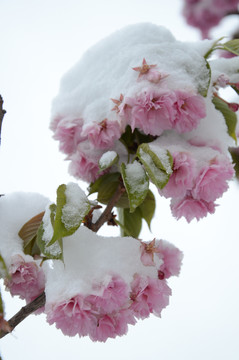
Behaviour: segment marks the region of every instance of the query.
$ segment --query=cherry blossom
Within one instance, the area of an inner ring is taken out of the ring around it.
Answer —
[[[38,266],[36,262],[32,261],[33,262],[25,262],[23,258],[19,255],[16,255],[12,257],[11,265],[9,269],[10,279],[6,280],[6,284],[12,296],[17,295],[22,299],[26,299],[26,302],[30,302],[34,299],[41,294],[45,287],[45,279],[43,270]]]

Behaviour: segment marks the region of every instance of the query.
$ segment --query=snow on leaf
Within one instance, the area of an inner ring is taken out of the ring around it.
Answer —
[[[148,177],[144,170],[142,166],[138,161],[135,161],[131,164],[126,164],[122,163],[121,168],[121,172],[125,187],[128,195],[130,207],[130,213],[134,212],[137,207],[143,202],[148,192],[149,182]]]
[[[162,189],[167,183],[172,172],[172,157],[168,150],[164,149],[155,148],[151,148],[149,144],[143,144],[138,147],[137,155],[140,160],[144,166],[148,175],[151,180],[158,188]]]
[[[114,151],[108,151],[102,155],[99,161],[99,164],[100,172],[107,169],[113,165],[118,162],[119,158],[118,154]]]
[[[53,228],[53,235],[51,240],[47,246],[50,246],[56,242],[64,237],[72,235],[80,226],[85,216],[90,210],[90,203],[86,196],[77,184],[71,183],[67,185],[63,184],[58,187],[57,192],[57,200],[55,218]]]

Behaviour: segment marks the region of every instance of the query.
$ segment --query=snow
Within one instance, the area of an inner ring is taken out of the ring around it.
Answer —
[[[33,217],[45,210],[45,208],[49,202],[49,199],[37,193],[33,193],[15,192],[16,193],[7,194],[0,197],[0,253],[4,259],[8,267],[11,261],[11,257],[19,253],[25,260],[32,258],[23,254],[23,245],[22,240],[19,236],[18,233],[24,224]]]
[[[70,182],[66,187],[65,193],[66,197],[66,204],[63,206],[62,211],[62,217],[61,219],[66,229],[70,229],[79,226],[79,225],[83,219],[90,208],[90,204],[84,192],[78,185],[78,184]]]
[[[151,157],[148,153],[144,152],[142,148],[140,148],[140,156],[143,162],[144,161],[149,166],[156,179],[157,182],[160,183],[166,183],[166,182],[168,178],[167,174],[163,171],[157,168],[153,161]]]
[[[53,228],[52,226],[50,214],[51,214],[50,206],[49,205],[46,209],[43,219],[43,227],[44,231],[43,234],[42,239],[45,243],[45,250],[51,254],[53,256],[58,256],[61,254],[61,250],[60,246],[58,242],[56,242],[49,246],[47,246],[51,240],[53,236]]]
[[[117,157],[117,153],[114,151],[108,151],[102,155],[99,161],[100,168],[104,169],[109,167],[114,161]]]
[[[131,68],[141,65],[143,59],[145,58],[148,64],[157,64],[159,71],[170,75],[166,78],[168,89],[182,89],[194,92],[199,86],[205,88],[208,76],[208,70],[201,52],[201,47],[198,52],[196,47],[192,48],[190,44],[185,43],[175,40],[169,31],[160,26],[147,23],[132,25],[117,31],[88,50],[82,58],[62,79],[59,94],[53,101],[52,112],[52,123],[57,118],[64,118],[70,114],[74,117],[82,118],[84,122],[83,129],[106,118],[110,120],[119,120],[119,115],[112,111],[112,99],[119,99],[121,93],[126,97],[133,97],[143,92],[148,85],[145,80],[138,81],[138,73]]]
[[[133,279],[135,273],[147,275],[151,277],[157,278],[157,272],[156,267],[143,265],[140,259],[140,241],[130,237],[110,237],[100,236],[83,226],[82,226],[71,236],[63,239],[64,264],[58,260],[53,260],[53,270],[45,261],[44,266],[44,270],[46,274],[46,298],[48,303],[60,302],[78,294],[86,295],[89,294],[97,294],[97,290],[92,288],[93,283],[101,283],[107,280],[109,275],[118,274],[129,284]]]

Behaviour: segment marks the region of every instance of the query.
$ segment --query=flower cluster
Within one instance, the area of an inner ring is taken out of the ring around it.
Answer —
[[[105,173],[118,171],[122,162],[131,162],[142,142],[153,142],[154,151],[156,155],[162,146],[170,152],[173,158],[173,173],[166,188],[160,190],[161,195],[172,198],[171,206],[173,215],[179,218],[183,215],[189,222],[194,218],[198,219],[214,212],[216,199],[228,188],[227,181],[231,179],[234,173],[227,147],[232,144],[222,115],[212,103],[213,96],[222,101],[234,112],[239,108],[236,103],[228,103],[219,97],[218,92],[221,87],[238,83],[239,79],[236,69],[239,63],[236,59],[235,72],[228,75],[226,71],[227,66],[215,60],[210,62],[211,72],[204,56],[214,44],[209,41],[202,41],[194,46],[177,41],[164,29],[148,23],[132,26],[117,32],[94,47],[82,59],[63,79],[59,95],[53,101],[51,128],[54,132],[54,138],[60,141],[60,149],[65,152],[70,163],[69,170],[72,175],[85,181],[92,182]],[[109,151],[118,153],[119,163],[107,168],[99,168],[99,162],[102,156]],[[210,199],[201,188],[214,189]],[[167,144],[162,145],[160,139],[167,136]],[[214,185],[219,181],[220,192]],[[176,136],[177,140],[177,146],[173,146]],[[87,64],[92,64],[90,70]]]
[[[201,31],[203,38],[207,38],[209,32],[211,28],[218,25],[222,18],[232,12],[237,12],[238,8],[239,0],[185,0],[185,4],[184,6],[183,13],[189,25],[199,28]]]
[[[1,226],[0,231],[0,254],[4,260],[5,263],[8,270],[8,277],[5,278],[5,284],[12,296],[17,295],[28,303],[35,299],[37,297],[44,291],[45,285],[45,278],[43,270],[40,266],[40,260],[30,254],[30,251],[27,251],[22,239],[19,235],[21,227],[30,219],[44,210],[49,201],[50,200],[39,194],[19,192],[5,195],[0,198],[0,222]]]
[[[130,237],[107,237],[99,236],[83,225],[77,228],[77,209],[80,217],[89,210],[85,208],[89,201],[77,184],[69,183],[65,191],[67,201],[63,208],[61,220],[68,224],[68,234],[62,240],[62,249],[64,260],[55,257],[56,243],[47,247],[53,233],[52,213],[47,209],[54,209],[46,198],[36,194],[13,193],[0,199],[0,266],[6,267],[5,284],[12,296],[16,295],[30,303],[44,291],[46,296],[45,305],[33,313],[38,314],[45,312],[49,324],[55,324],[66,336],[88,336],[94,341],[102,341],[126,334],[129,326],[136,324],[137,320],[147,318],[151,313],[161,317],[161,312],[169,303],[169,297],[172,292],[166,281],[170,277],[179,275],[183,256],[181,251],[171,244],[164,240],[154,240],[146,242]],[[44,236],[34,239],[36,231]],[[72,223],[75,228],[72,232]],[[49,261],[45,255],[50,256]],[[29,243],[33,242],[29,249]],[[41,211],[40,215],[35,213]]]
[[[110,338],[123,335],[127,332],[129,324],[134,325],[138,319],[145,319],[152,313],[157,316],[161,316],[162,310],[168,305],[171,292],[166,280],[171,276],[179,275],[182,258],[182,253],[174,245],[162,240],[154,240],[145,244],[133,238],[109,238],[101,237],[82,227],[70,238],[66,239],[64,246],[65,266],[61,267],[55,260],[53,267],[45,267],[46,275],[46,307],[47,321],[51,324],[55,323],[56,327],[62,330],[65,335],[72,336],[88,336],[94,341],[105,341]],[[74,253],[79,253],[80,248],[83,253],[81,258],[85,257],[84,267],[73,261]],[[100,255],[104,254],[104,264],[100,263],[97,254],[100,248]],[[151,261],[146,261],[149,256]],[[126,255],[130,250],[130,256]],[[71,282],[67,282],[71,276]],[[81,276],[84,271],[85,277]],[[114,247],[111,246],[114,241]]]
[[[10,292],[12,296],[17,295],[28,303],[32,301],[44,291],[45,285],[45,278],[44,273],[41,267],[39,267],[39,262],[29,259],[29,261],[25,261],[21,255],[14,255],[11,260],[11,264],[9,268],[9,272],[10,278],[5,281],[6,285]]]

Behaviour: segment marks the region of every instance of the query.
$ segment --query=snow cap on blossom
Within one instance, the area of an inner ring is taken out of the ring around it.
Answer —
[[[54,138],[60,141],[60,149],[68,155],[67,159],[71,161],[70,170],[71,174],[88,182],[93,181],[100,176],[98,162],[102,152],[110,150],[114,152],[118,141],[128,124],[132,131],[136,128],[145,133],[154,136],[159,136],[166,130],[175,129],[181,133],[188,132],[196,128],[206,114],[205,98],[200,94],[201,89],[207,88],[209,74],[201,48],[193,47],[189,44],[178,41],[165,28],[148,23],[129,26],[114,33],[91,48],[82,58],[62,79],[59,94],[54,100],[52,105],[51,128],[54,132]],[[207,43],[203,46],[208,50],[211,44]],[[86,156],[85,149],[91,156]]]
[[[37,193],[32,193],[16,192],[18,193],[7,194],[0,197],[0,253],[6,264],[10,278],[5,281],[7,287],[12,295],[17,295],[29,302],[31,301],[44,291],[45,282],[43,270],[39,266],[39,261],[33,259],[33,257],[24,253],[23,242],[19,235],[19,231],[27,221],[45,210],[45,208],[50,200]]]
[[[53,260],[52,264],[43,263],[46,277],[46,302],[45,311],[47,315],[47,321],[51,324],[55,323],[57,328],[61,329],[64,334],[71,336],[77,335],[82,336],[88,335],[93,341],[105,341],[109,338],[113,338],[126,334],[129,324],[135,325],[137,318],[146,318],[152,313],[160,317],[162,309],[168,305],[171,291],[165,279],[159,278],[158,272],[161,268],[166,272],[166,267],[171,275],[177,275],[178,267],[178,257],[161,250],[160,255],[156,257],[153,264],[145,266],[141,258],[141,245],[140,241],[131,237],[107,237],[99,236],[82,225],[73,235],[66,237],[63,241],[64,264],[58,260]],[[172,270],[174,265],[177,271]]]
[[[177,218],[184,216],[189,223],[194,217],[198,220],[206,215],[215,211],[215,201],[222,196],[224,192],[228,189],[228,182],[234,175],[234,169],[229,154],[224,154],[218,149],[210,147],[212,144],[204,142],[195,144],[191,141],[186,140],[175,133],[169,133],[163,135],[159,138],[150,144],[151,149],[158,147],[163,148],[167,148],[170,152],[173,158],[173,172],[168,182],[164,188],[159,191],[161,195],[171,198],[171,207],[173,215]]]

